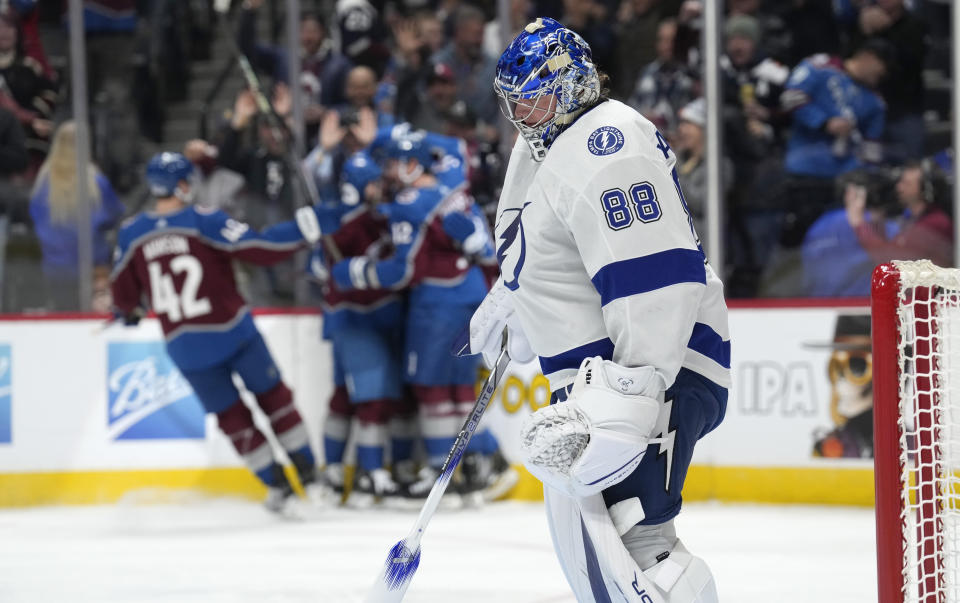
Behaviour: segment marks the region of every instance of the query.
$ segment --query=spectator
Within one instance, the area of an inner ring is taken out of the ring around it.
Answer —
[[[484,53],[482,44],[485,21],[483,12],[471,5],[464,4],[457,9],[454,16],[454,27],[452,40],[447,46],[432,57],[433,63],[443,63],[452,68],[457,86],[457,96],[477,115],[478,119],[488,125],[493,125],[500,114],[491,82],[495,79],[496,60],[491,56]]]
[[[888,161],[896,164],[921,158],[924,152],[924,89],[923,72],[927,47],[925,27],[922,21],[905,8],[903,0],[877,0],[876,4],[864,5],[859,8],[856,25],[850,32],[850,46],[856,48],[873,36],[887,41],[896,51],[896,60],[891,64],[888,76],[880,86],[880,91],[887,105],[887,122],[884,139],[887,146],[885,150]]]
[[[792,1],[788,3],[769,3],[771,7],[762,7],[762,0],[729,0],[726,4],[727,13],[725,24],[735,17],[748,17],[756,23],[758,44],[763,43],[757,48],[757,53],[765,57],[773,57],[782,61],[792,43],[786,24],[780,14],[783,9],[782,4],[795,5],[797,1]],[[815,52],[823,52],[821,48]]]
[[[657,30],[661,21],[670,16],[675,16],[676,12],[670,12],[667,0],[623,0],[617,15],[617,24],[615,29],[616,41],[616,56],[614,60],[617,72],[611,74],[612,81],[617,83],[613,92],[615,97],[628,98],[644,67],[656,59]]]
[[[138,120],[138,112],[134,96],[135,62],[143,57],[137,47],[137,32],[140,19],[137,0],[84,0],[84,22],[89,90],[91,102],[91,139],[93,155],[110,182],[122,193],[131,189],[140,181],[135,168],[140,152],[140,130]]]
[[[42,266],[47,288],[47,299],[52,310],[75,310],[78,306],[79,277],[77,172],[76,155],[76,130],[73,122],[67,121],[57,129],[49,154],[39,171],[30,199],[30,212],[43,254]],[[87,189],[90,207],[90,225],[93,241],[94,281],[94,310],[107,312],[110,307],[108,279],[110,268],[112,246],[107,237],[124,213],[124,208],[106,177],[94,166],[90,164],[87,176]]]
[[[674,46],[677,29],[676,19],[669,18],[662,21],[658,26],[656,42],[656,59],[643,70],[627,103],[653,122],[670,139],[676,127],[676,113],[693,99],[696,82],[682,62],[677,59],[674,53]]]
[[[300,18],[301,73],[298,79],[305,98],[304,115],[307,139],[312,144],[316,139],[325,108],[346,103],[345,90],[346,77],[351,67],[351,62],[335,50],[333,41],[328,38],[326,26],[320,16],[313,13],[304,13]],[[264,0],[244,0],[238,28],[238,39],[240,47],[256,69],[270,74],[274,82],[282,82],[290,84],[291,80],[287,71],[287,55],[285,47],[274,47],[258,44],[255,35],[255,22],[256,12]]]
[[[790,2],[779,2],[775,5],[781,16],[780,20],[786,30],[782,36],[789,42],[777,48],[768,48],[770,55],[792,67],[807,57],[820,53],[835,55],[840,53],[840,44],[839,27],[834,17],[833,0],[794,0]]]
[[[368,0],[338,0],[336,4],[336,15],[341,52],[354,64],[366,66],[372,69],[378,77],[383,74],[391,53],[386,44],[387,32],[379,12]]]
[[[297,205],[297,187],[286,156],[286,141],[284,135],[270,126],[268,120],[258,115],[258,108],[251,92],[245,89],[237,96],[229,123],[219,147],[219,165],[241,175],[245,182],[240,211],[236,217],[258,229],[262,226],[292,219]],[[266,284],[256,283],[258,290],[249,292],[260,303],[290,303],[293,299],[294,268],[292,259],[261,270],[266,276]],[[289,109],[289,96],[284,85],[279,85],[272,102],[280,115],[285,118]],[[256,134],[252,143],[244,144],[243,139],[248,129],[253,129]]]
[[[365,149],[372,143],[377,133],[376,116],[371,108],[362,108],[354,113],[342,115],[335,111],[327,112],[321,125],[319,140],[317,145],[304,160],[304,169],[314,181],[321,200],[326,200],[339,198],[339,185],[342,168],[346,159],[355,153]]]
[[[426,47],[429,56],[439,52],[447,43],[447,38],[444,29],[443,22],[432,12],[427,11],[418,13],[415,17],[416,26],[419,35]],[[492,52],[490,56],[495,56]]]
[[[936,203],[936,184],[933,169],[927,162],[913,162],[905,165],[896,184],[896,195],[903,210],[897,234],[891,238],[886,231],[884,220],[873,212],[867,213],[864,198],[846,198],[846,210],[850,225],[854,229],[858,241],[876,263],[898,260],[929,259],[939,266],[948,267],[953,265],[953,227],[951,219]]]
[[[435,63],[426,79],[426,89],[409,120],[414,129],[421,129],[436,132],[444,132],[447,114],[455,103],[463,104],[464,111],[469,111],[464,102],[457,100],[456,82],[452,70],[444,63]]]
[[[780,95],[790,71],[778,62],[762,54],[761,24],[753,17],[746,14],[734,14],[724,22],[725,53],[720,59],[724,98],[723,114],[724,128],[724,149],[733,166],[733,182],[726,182],[732,192],[727,198],[727,242],[731,251],[728,255],[731,278],[727,279],[731,290],[751,287],[760,274],[759,265],[770,256],[771,247],[776,245],[782,212],[782,197],[774,192],[782,178],[782,143],[789,120],[780,109]]]
[[[18,222],[26,222],[25,211],[27,197],[22,175],[29,163],[29,158],[23,130],[15,115],[6,109],[0,108],[0,216],[7,216]],[[0,232],[1,241],[5,232]]]
[[[34,59],[42,68],[44,76],[53,81],[57,78],[49,63],[39,32],[39,13],[36,0],[12,0],[9,4],[10,9],[16,13],[19,24],[20,36],[22,40],[23,54]]]
[[[248,89],[237,94],[229,121],[218,144],[218,164],[240,174],[245,180],[244,192],[252,197],[237,218],[251,223],[255,227],[291,219],[296,206],[295,187],[285,157],[286,148],[284,135],[271,126],[269,120],[261,115],[253,95]],[[274,106],[281,117],[288,118],[289,97],[283,92],[286,88],[282,85],[277,87],[273,100]]]
[[[861,245],[848,217],[849,209],[837,208],[826,212],[815,221],[806,234],[802,248],[803,278],[803,294],[818,297],[868,296],[870,292],[871,274],[876,263]],[[878,229],[882,224],[886,238],[892,238],[897,230],[897,223],[882,216],[879,191],[872,184],[877,177],[859,170],[845,175],[840,179],[841,196],[848,207],[862,205],[876,212]]]
[[[706,233],[705,217],[708,198],[704,131],[706,120],[706,106],[703,98],[699,98],[684,106],[679,113],[679,120],[673,148],[677,156],[677,171],[681,188],[697,233],[701,238],[701,244]],[[722,180],[727,193],[732,182],[733,165],[729,158],[724,156]]]
[[[219,149],[207,141],[200,139],[194,139],[185,143],[183,154],[195,166],[194,177],[195,181],[192,185],[191,190],[195,191],[194,204],[201,208],[214,210],[219,209],[226,211],[232,215],[236,215],[240,213],[235,205],[237,195],[243,187],[244,181],[243,176],[218,164]]]
[[[800,244],[809,225],[834,202],[834,178],[841,174],[863,166],[865,162],[875,162],[880,159],[879,141],[884,133],[884,101],[873,91],[885,75],[890,58],[890,46],[879,40],[872,40],[865,43],[849,58],[841,62],[825,55],[817,55],[806,60],[793,70],[780,99],[784,109],[792,112],[792,133],[786,149],[785,168],[788,178],[785,184],[785,201],[788,212],[781,241],[785,246],[794,247]]]
[[[786,128],[787,120],[780,110],[780,96],[789,75],[789,70],[779,62],[761,53],[761,29],[758,21],[751,16],[739,14],[728,17],[724,25],[725,41],[725,53],[719,60],[724,79],[725,104],[732,108],[744,121],[748,135],[755,139],[768,143],[776,142],[778,131]]]
[[[398,20],[393,27],[393,35],[395,51],[385,79],[396,84],[395,113],[400,120],[410,121],[419,109],[425,90],[425,83],[433,71],[433,63],[429,62],[430,57],[442,49],[444,42],[441,23],[433,14],[419,13],[415,18]]]
[[[56,100],[56,91],[53,82],[45,76],[42,65],[34,59],[21,53],[22,44],[15,16],[10,11],[0,13],[0,106],[14,114],[20,122],[26,136],[26,146],[31,155],[34,171],[38,168],[49,148],[49,141],[54,126],[50,120]]]
[[[597,0],[563,0],[563,14],[559,20],[566,27],[578,32],[591,47],[593,61],[599,70],[609,74],[616,72],[616,64],[617,38],[614,29],[606,20],[606,11],[601,2]]]
[[[375,99],[378,91],[377,76],[373,69],[364,65],[359,65],[352,68],[348,74],[345,86],[345,93],[347,100],[347,104],[337,108],[341,116],[341,120],[351,121],[358,111],[364,108],[376,110]],[[393,124],[393,116],[388,113],[377,112],[377,123],[378,127],[388,126]]]
[[[532,5],[530,0],[509,0],[509,15],[510,30],[503,36],[501,20],[497,19],[487,22],[484,29],[483,52],[490,56],[498,56],[506,46],[531,20]]]

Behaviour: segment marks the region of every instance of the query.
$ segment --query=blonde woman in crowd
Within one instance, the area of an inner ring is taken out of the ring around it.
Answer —
[[[76,127],[73,121],[66,121],[56,131],[49,154],[41,166],[30,197],[30,212],[42,252],[42,267],[47,288],[46,307],[52,310],[76,310],[79,306],[79,278],[78,221],[80,202],[77,193],[78,188],[76,160]],[[111,246],[108,237],[124,213],[124,208],[108,180],[92,163],[87,172],[87,189],[90,212],[90,227],[93,243],[94,285],[93,310],[108,311],[110,306],[108,278],[109,274]]]

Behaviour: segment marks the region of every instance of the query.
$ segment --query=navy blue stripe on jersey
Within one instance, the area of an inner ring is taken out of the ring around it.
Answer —
[[[547,375],[565,369],[578,369],[585,358],[599,356],[607,360],[612,360],[614,348],[613,342],[607,337],[572,349],[550,357],[539,357],[542,374]]]
[[[601,298],[603,306],[618,299],[663,288],[675,284],[688,282],[706,284],[706,275],[703,253],[694,249],[675,248],[645,256],[614,262],[603,267],[593,276],[592,281]]]
[[[695,323],[692,334],[688,343],[687,347],[709,358],[723,367],[729,369],[730,367],[730,352],[731,348],[729,340],[724,341],[720,335],[707,325],[702,323]]]

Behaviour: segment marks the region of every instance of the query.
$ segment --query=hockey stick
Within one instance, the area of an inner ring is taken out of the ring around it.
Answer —
[[[448,454],[441,471],[426,500],[412,529],[405,538],[392,547],[377,579],[367,597],[367,603],[398,603],[402,600],[419,565],[421,554],[420,542],[429,522],[434,514],[447,487],[454,471],[462,456],[466,446],[476,429],[510,360],[504,343],[493,371],[487,378],[475,405],[462,427],[453,446]]]
[[[240,67],[243,76],[260,112],[265,116],[272,135],[276,140],[283,141],[284,151],[284,158],[300,189],[302,199],[307,200],[307,205],[315,205],[320,198],[315,185],[305,174],[300,160],[297,156],[293,143],[295,137],[283,118],[279,115],[264,92],[262,84],[247,57],[237,43],[235,28],[229,25],[230,21],[228,17],[230,11],[228,3],[225,7],[218,7],[225,19],[226,36],[230,47]],[[321,240],[326,251],[334,263],[344,259],[332,236],[321,234]]]

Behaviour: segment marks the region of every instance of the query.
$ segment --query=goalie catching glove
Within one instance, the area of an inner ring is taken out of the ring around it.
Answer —
[[[521,447],[526,468],[546,485],[574,497],[591,496],[625,479],[639,465],[649,444],[660,442],[650,438],[662,405],[658,398],[664,390],[662,378],[653,367],[629,368],[595,357],[583,360],[567,401],[537,410],[527,418],[521,428]]]

